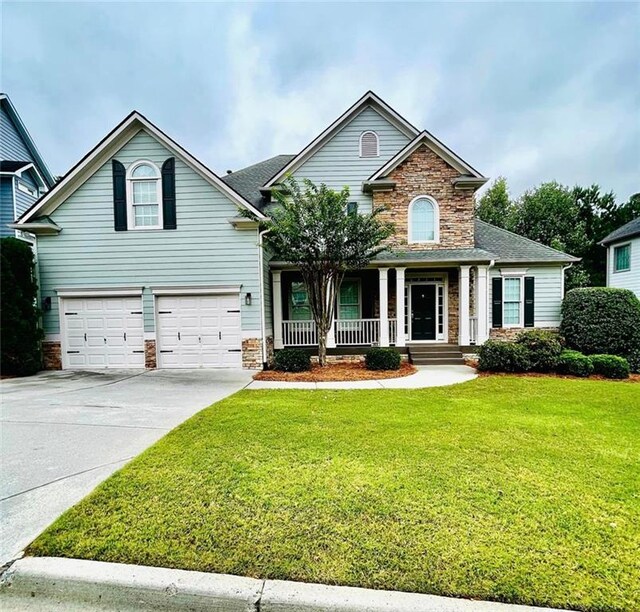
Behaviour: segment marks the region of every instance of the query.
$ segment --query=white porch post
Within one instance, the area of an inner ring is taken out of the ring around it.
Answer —
[[[382,347],[389,347],[389,329],[388,306],[388,268],[379,268],[380,320],[380,328],[379,345]]]
[[[487,266],[477,266],[476,298],[477,330],[476,344],[480,345],[486,341],[488,337],[488,285],[487,280],[488,274],[488,270]]]
[[[336,336],[335,332],[336,322],[335,310],[334,311],[334,315],[332,319],[330,327],[327,335],[327,339],[326,344],[327,348],[336,348]],[[333,307],[335,308],[335,303]]]
[[[470,323],[469,319],[470,315],[469,306],[469,276],[470,266],[460,266],[459,283],[459,334],[458,343],[462,346],[468,346],[470,341],[470,331],[469,327]]]
[[[274,337],[274,349],[282,349],[284,345],[283,342],[282,306],[281,277],[281,270],[272,270],[272,288]]]
[[[396,347],[405,347],[405,274],[406,268],[396,268]]]

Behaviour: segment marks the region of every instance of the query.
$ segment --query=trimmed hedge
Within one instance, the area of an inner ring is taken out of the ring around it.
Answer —
[[[592,363],[595,374],[599,374],[607,378],[616,379],[625,379],[629,377],[629,364],[625,358],[613,355],[598,354],[589,356]]]
[[[488,340],[479,348],[479,356],[478,369],[484,371],[507,372],[527,372],[531,367],[531,360],[529,355],[529,351],[525,345],[497,340]]]
[[[43,335],[39,323],[39,311],[37,307],[37,284],[35,278],[35,262],[32,250],[28,243],[9,236],[0,241],[1,265],[0,281],[1,297],[1,348],[0,367],[3,374],[20,375],[32,375],[41,369],[40,341]]]
[[[631,372],[636,373],[640,373],[640,347],[634,350],[628,355],[626,357]]]
[[[399,370],[401,363],[401,355],[395,350],[391,348],[370,348],[365,355],[365,364],[367,369],[372,370]]]
[[[562,346],[556,333],[546,330],[540,330],[534,329],[520,333],[515,340],[516,344],[523,346],[527,349],[530,363],[530,370],[537,372],[550,372],[555,370],[562,350]]]
[[[593,365],[590,358],[579,352],[574,350],[566,350],[561,353],[558,361],[557,370],[560,373],[572,375],[580,377],[589,377],[593,372]]]
[[[279,371],[288,372],[301,372],[311,370],[311,357],[309,353],[300,349],[283,349],[275,352],[274,363],[274,369]]]
[[[608,354],[626,357],[640,351],[640,301],[631,290],[614,288],[594,287],[574,289],[568,292],[563,301],[562,308],[562,318],[560,330],[568,348],[577,350],[587,354]]]

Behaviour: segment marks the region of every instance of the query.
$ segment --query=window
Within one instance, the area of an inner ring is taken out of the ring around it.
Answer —
[[[439,229],[438,208],[435,200],[427,196],[419,196],[412,201],[409,206],[409,243],[422,243],[437,242],[439,239]]]
[[[291,284],[290,301],[290,316],[291,320],[307,321],[312,319],[310,305],[309,307],[308,293],[305,285],[301,282],[294,282]]]
[[[503,280],[503,290],[504,294],[503,301],[503,325],[517,327],[522,326],[522,318],[521,314],[522,308],[522,278],[518,277],[505,277]]]
[[[347,203],[346,212],[349,215],[356,214],[358,210],[358,203],[354,201]]]
[[[338,299],[339,304],[338,317],[339,320],[351,320],[360,318],[360,284],[358,280],[344,280],[341,284]]]
[[[625,245],[619,246],[614,248],[614,271],[617,272],[627,271],[630,270],[630,251],[631,247],[630,243]]]
[[[162,227],[161,184],[160,173],[157,167],[150,161],[139,161],[130,166],[127,177],[128,189],[128,200],[130,209],[128,217],[131,229],[156,229]]]
[[[33,197],[37,197],[37,190],[24,183],[20,181],[18,181],[18,190],[28,194]]]
[[[360,157],[379,157],[379,140],[376,132],[370,131],[364,131],[360,137]]]

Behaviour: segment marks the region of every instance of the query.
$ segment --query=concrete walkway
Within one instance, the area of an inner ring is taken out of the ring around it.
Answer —
[[[452,385],[469,381],[477,378],[477,372],[472,368],[467,366],[447,365],[439,365],[435,366],[418,366],[418,371],[410,376],[388,379],[356,381],[324,382],[284,382],[255,380],[246,387],[251,390],[274,389],[336,389],[340,390],[355,389],[414,389]]]

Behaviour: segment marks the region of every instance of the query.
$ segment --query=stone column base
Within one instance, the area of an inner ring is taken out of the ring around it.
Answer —
[[[242,340],[242,365],[244,369],[253,369],[258,370],[262,369],[262,355],[261,338],[247,338]]]
[[[56,341],[50,342],[42,342],[43,361],[44,369],[49,370],[62,370],[61,349],[61,343]]]
[[[145,368],[150,369],[154,369],[157,367],[156,340],[144,340],[145,362]]]

